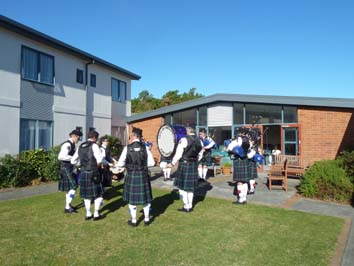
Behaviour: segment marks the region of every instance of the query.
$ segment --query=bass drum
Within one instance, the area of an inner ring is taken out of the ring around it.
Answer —
[[[187,135],[186,128],[182,126],[178,126],[162,125],[158,131],[157,138],[157,147],[161,155],[165,157],[172,157],[174,154],[178,144],[179,140]]]

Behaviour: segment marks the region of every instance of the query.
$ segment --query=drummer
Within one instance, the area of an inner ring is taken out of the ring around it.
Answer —
[[[206,131],[205,129],[200,129],[199,133],[199,137],[201,140],[203,144],[203,156],[200,162],[199,161],[198,170],[199,180],[204,182],[208,179],[207,178],[208,167],[212,165],[211,155],[211,151],[216,145],[214,141],[211,137],[207,136]]]

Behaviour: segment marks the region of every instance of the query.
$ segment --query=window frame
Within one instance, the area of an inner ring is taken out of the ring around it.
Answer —
[[[81,69],[77,68],[76,71],[76,82],[80,84],[83,84],[84,80],[84,71]],[[81,78],[80,80],[80,76],[81,74]]]
[[[50,86],[54,86],[55,84],[55,56],[46,53],[29,47],[22,44],[21,49],[21,79],[29,81],[47,85]],[[36,74],[37,78],[36,79],[28,78],[30,77],[25,77],[24,60],[24,51],[27,50],[34,52],[36,55],[36,59],[37,65]],[[52,83],[49,83],[41,81],[41,63],[40,56],[43,55],[52,58],[53,65],[52,66]]]
[[[90,73],[90,86],[96,88],[96,84],[97,78],[96,80],[96,75],[92,73]]]
[[[50,138],[48,150],[52,147],[53,147],[53,133],[54,125],[53,121],[44,120],[32,119],[20,118],[20,129],[19,148],[20,152],[22,151],[31,150],[35,150],[40,148],[39,143],[40,143],[39,134],[40,126],[39,128],[39,123],[41,122],[50,123],[50,129],[49,127],[50,132],[48,137]],[[22,149],[21,140],[22,142],[21,127],[22,129],[21,124],[22,121],[33,121],[35,126],[34,129],[34,147],[29,149]]]
[[[127,82],[117,79],[113,77],[111,79],[111,95],[112,101],[123,103],[125,103],[127,100]],[[117,94],[116,96],[113,92],[113,82],[117,82],[118,85],[117,90]],[[122,93],[121,83],[122,84],[124,84],[124,92]],[[121,98],[124,96],[124,99]]]

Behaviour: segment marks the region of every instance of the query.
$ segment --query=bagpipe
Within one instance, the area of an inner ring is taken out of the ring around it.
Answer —
[[[158,131],[157,138],[157,147],[161,155],[165,157],[172,157],[174,154],[176,150],[178,143],[182,138],[187,136],[187,131],[185,127],[184,126],[180,126],[162,125]]]
[[[251,160],[259,163],[259,164],[263,164],[264,158],[261,154],[258,153],[258,143],[261,137],[258,130],[254,128],[240,128],[238,136],[234,139],[228,139],[224,141],[224,145],[231,156],[231,157],[244,159],[246,157]]]

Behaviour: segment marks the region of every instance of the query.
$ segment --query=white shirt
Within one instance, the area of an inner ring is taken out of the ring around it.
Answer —
[[[281,154],[281,151],[278,149],[274,150],[276,149],[272,150],[272,155],[275,155],[276,156]]]
[[[102,163],[102,162],[104,158],[100,150],[99,146],[95,143],[93,143],[92,148],[93,154],[97,162],[97,164]],[[75,153],[71,159],[71,164],[80,164],[80,162],[78,152],[79,149],[77,149]]]
[[[172,165],[175,165],[179,159],[180,160],[182,158],[184,150],[188,145],[188,142],[186,137],[185,137],[180,140],[176,150],[176,152],[172,160]],[[198,161],[200,161],[202,157],[203,153],[203,150],[201,150],[198,155]],[[201,140],[200,141],[203,148],[203,144]]]
[[[58,155],[58,160],[65,161],[70,161],[72,157],[72,156],[68,154],[71,149],[71,147],[70,143],[66,142],[61,146],[61,147],[60,151]],[[72,143],[74,142],[70,139],[68,140]]]
[[[126,148],[125,146],[120,157],[117,164],[119,168],[120,167],[124,167],[126,163],[127,150],[127,146]],[[155,162],[151,152],[150,149],[149,149],[145,146],[147,153],[148,156],[147,161],[147,166],[150,167],[154,166],[155,164]],[[135,139],[131,142],[139,142],[139,139]]]
[[[100,148],[101,153],[103,157],[102,163],[105,165],[107,165],[110,163],[105,159],[106,155],[106,150],[107,146],[106,148],[103,144]]]

